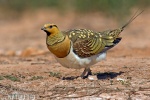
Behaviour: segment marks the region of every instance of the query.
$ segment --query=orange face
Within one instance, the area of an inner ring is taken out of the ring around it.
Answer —
[[[54,24],[45,24],[43,28],[40,29],[46,32],[48,36],[51,35],[56,35],[59,31],[58,27]]]

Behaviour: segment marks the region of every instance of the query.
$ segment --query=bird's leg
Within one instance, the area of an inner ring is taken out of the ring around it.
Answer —
[[[81,78],[87,78],[89,76],[87,75],[92,75],[92,73],[90,69],[91,68],[85,68],[82,74],[81,73]]]
[[[81,75],[81,78],[85,78],[84,77],[87,71],[86,67]]]
[[[90,75],[92,75],[91,69],[89,68],[86,70],[88,71],[87,76]]]

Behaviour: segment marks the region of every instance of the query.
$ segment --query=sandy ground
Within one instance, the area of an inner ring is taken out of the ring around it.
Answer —
[[[123,31],[121,35],[123,38],[121,42],[107,53],[107,59],[92,66],[92,71],[94,75],[98,78],[98,80],[80,79],[74,79],[72,78],[78,76],[82,73],[83,69],[78,70],[74,69],[68,69],[61,66],[53,57],[51,53],[47,50],[45,42],[45,38],[46,34],[39,29],[46,23],[56,23],[61,30],[67,30],[73,28],[84,28],[91,29],[95,31],[105,31],[103,30],[118,28],[119,25],[113,19],[105,17],[101,14],[96,13],[92,14],[79,15],[72,13],[67,14],[59,13],[52,11],[45,10],[41,10],[41,11],[29,13],[29,12],[23,14],[20,18],[13,20],[6,20],[0,19],[0,85],[0,100],[13,100],[11,99],[20,100],[24,100],[49,100],[53,99],[76,100],[135,100],[148,100],[150,97],[150,32],[150,19],[149,21],[150,15],[149,10],[146,11],[141,15],[131,24]]]

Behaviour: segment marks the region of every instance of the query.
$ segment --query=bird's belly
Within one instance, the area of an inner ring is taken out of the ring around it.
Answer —
[[[91,65],[95,64],[100,61],[106,58],[106,53],[104,53],[106,52],[102,53],[86,58],[81,58],[76,55],[73,51],[71,47],[71,51],[70,52],[66,57],[62,58],[57,58],[56,56],[57,61],[63,66],[68,68],[72,68],[77,69],[90,67]]]

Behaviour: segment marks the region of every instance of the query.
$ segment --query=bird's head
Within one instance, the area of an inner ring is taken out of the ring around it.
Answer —
[[[54,24],[46,24],[40,29],[46,32],[48,36],[53,35],[55,35],[59,33],[59,31],[58,27]]]

